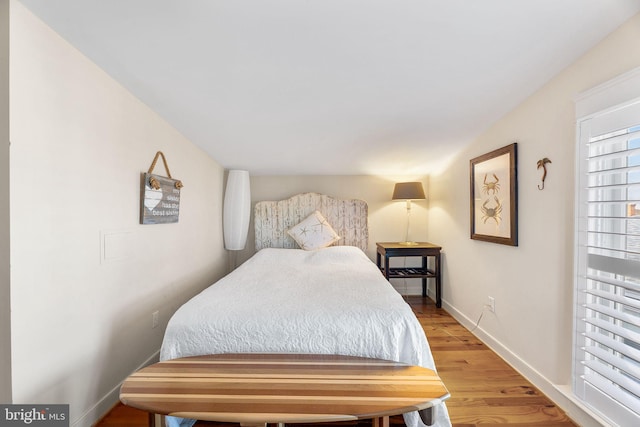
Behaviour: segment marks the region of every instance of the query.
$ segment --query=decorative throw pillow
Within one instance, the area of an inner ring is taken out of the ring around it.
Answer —
[[[340,237],[334,230],[320,212],[315,211],[302,221],[295,226],[286,231],[297,243],[303,250],[313,250],[328,247],[340,239]]]

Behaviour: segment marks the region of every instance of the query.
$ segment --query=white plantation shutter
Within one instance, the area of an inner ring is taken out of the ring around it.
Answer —
[[[640,100],[635,100],[579,121],[578,180],[576,243],[576,308],[574,362],[574,389],[576,396],[603,418],[615,425],[624,426],[640,425]]]

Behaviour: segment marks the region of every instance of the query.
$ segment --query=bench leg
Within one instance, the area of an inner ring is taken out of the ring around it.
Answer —
[[[381,417],[373,418],[373,426],[371,427],[389,427],[389,417],[387,416],[383,416],[385,417]]]
[[[160,414],[148,413],[148,426],[151,427],[165,427],[164,416]]]
[[[419,411],[419,415],[422,421],[425,425],[429,426],[433,425],[434,422],[433,417],[433,407],[430,407]]]

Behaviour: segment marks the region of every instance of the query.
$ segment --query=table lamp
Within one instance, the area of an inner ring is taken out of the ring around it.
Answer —
[[[410,217],[411,209],[411,204],[412,200],[422,200],[426,199],[425,193],[421,182],[406,182],[402,183],[396,183],[393,191],[392,200],[406,200],[407,218],[405,240],[399,244],[410,246],[419,244],[409,240]]]

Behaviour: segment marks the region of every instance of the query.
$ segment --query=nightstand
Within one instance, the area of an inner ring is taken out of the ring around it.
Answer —
[[[442,304],[441,297],[441,247],[427,242],[420,242],[415,245],[406,245],[396,242],[378,242],[376,259],[377,265],[381,270],[388,281],[391,278],[422,278],[422,296],[427,297],[427,278],[435,278],[436,294],[436,307],[440,308]],[[389,265],[389,258],[394,257],[411,257],[418,256],[422,258],[422,267],[407,267],[391,268]],[[428,268],[428,257],[433,257],[435,261],[433,269]],[[384,266],[381,262],[384,256]]]

